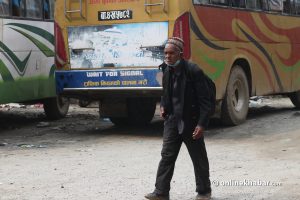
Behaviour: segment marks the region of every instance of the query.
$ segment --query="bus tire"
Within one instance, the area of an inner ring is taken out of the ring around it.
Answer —
[[[243,70],[239,65],[237,65],[232,68],[227,86],[225,96],[222,103],[221,118],[222,124],[231,126],[233,125],[237,125],[243,123],[246,119],[248,113],[249,105],[249,90],[248,81],[244,71]]]
[[[289,97],[291,101],[294,105],[296,108],[296,109],[300,109],[300,91],[298,91],[291,93],[289,96]]]
[[[70,103],[68,98],[61,97],[57,96],[58,97],[49,98],[44,100],[43,104],[45,113],[48,119],[55,120],[65,117],[69,109],[69,105]]]
[[[126,103],[127,105],[127,117],[110,117],[111,122],[115,124],[117,126],[142,126],[147,124],[150,123],[154,115],[156,107],[156,99],[154,98],[128,98]]]

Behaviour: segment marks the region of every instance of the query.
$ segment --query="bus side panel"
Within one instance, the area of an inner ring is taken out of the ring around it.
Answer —
[[[238,43],[234,48],[238,49],[240,53],[238,57],[239,58],[244,56],[248,58],[248,62],[251,70],[252,82],[252,87],[254,91],[251,95],[265,95],[280,92],[283,90],[283,86],[279,77],[277,68],[273,59],[273,55],[275,42],[266,36],[265,30],[263,30],[264,25],[262,23],[259,19],[260,12],[251,12],[238,10],[236,11],[237,15],[235,21],[235,34],[237,35],[237,39]],[[285,90],[290,90],[290,84],[286,84]],[[277,78],[280,83],[277,85]],[[288,80],[290,77],[288,74]]]
[[[291,81],[293,75],[297,68],[297,64],[300,59],[300,53],[297,47],[299,40],[296,36],[300,34],[299,23],[299,18],[256,12],[251,12],[244,10],[235,10],[205,6],[195,5],[195,12],[191,21],[193,32],[192,36],[196,43],[192,43],[193,49],[197,49],[197,53],[193,55],[193,60],[198,59],[202,66],[212,73],[214,69],[218,69],[218,64],[223,63],[223,71],[220,73],[213,72],[226,82],[216,81],[218,90],[217,98],[220,96],[219,92],[224,93],[231,66],[238,59],[243,59],[247,61],[250,67],[252,73],[253,87],[252,94],[261,95],[289,92],[296,90],[295,81]]]
[[[225,73],[227,74],[230,73],[225,71],[229,69],[230,69],[230,65],[228,68],[228,62],[226,61],[225,52],[221,51],[214,51],[204,44],[202,40],[199,40],[195,33],[191,32],[191,51],[192,53],[191,60],[199,65],[200,68],[204,70],[207,75],[215,82],[217,90],[217,99],[221,99],[224,93],[226,88],[222,86],[226,83],[226,79],[223,78]],[[222,41],[215,42],[215,44],[222,46],[226,44]]]
[[[272,34],[268,33],[269,37],[275,38],[274,37],[275,34],[277,43],[275,46],[273,53],[275,62],[279,72],[279,76],[283,79],[283,85],[288,84],[291,86],[289,92],[298,91],[300,90],[300,85],[299,81],[300,77],[300,53],[299,49],[300,41],[300,17],[282,16],[279,18],[275,16],[261,16],[268,29],[272,31]],[[286,75],[290,75],[290,79],[285,78]]]
[[[238,47],[251,57],[251,64],[254,83],[257,95],[263,95],[275,93],[285,93],[295,91],[292,85],[293,79],[293,75],[292,71],[296,69],[294,66],[300,61],[300,53],[296,47],[300,40],[295,36],[300,34],[299,24],[300,20],[298,17],[285,16],[258,12],[253,12],[239,11],[237,17],[238,19],[237,28],[240,39],[248,41],[249,45],[246,47]]]
[[[0,91],[1,95],[0,99],[0,103],[17,102],[40,99],[55,96],[54,63],[54,49],[53,22],[43,22],[5,19],[2,22],[2,31],[1,29],[2,36],[1,41],[0,70],[1,78]]]
[[[225,93],[227,80],[230,70],[232,64],[233,56],[236,51],[233,47],[232,49],[234,37],[224,31],[229,28],[220,21],[220,15],[222,15],[222,18],[227,17],[233,18],[235,14],[226,8],[226,12],[219,8],[214,8],[206,7],[198,5],[194,5],[194,11],[192,8],[191,13],[190,25],[191,27],[191,38],[192,60],[198,64],[214,81],[216,85],[217,91],[217,99],[222,99]],[[218,38],[222,34],[226,36],[224,39],[224,37]]]
[[[291,68],[292,78],[293,78],[292,81],[292,85],[293,91],[300,91],[300,58],[299,61]],[[300,47],[300,43],[299,43],[295,45],[295,48],[297,48],[299,52]]]

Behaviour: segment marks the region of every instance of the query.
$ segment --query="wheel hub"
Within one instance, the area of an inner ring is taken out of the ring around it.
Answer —
[[[244,96],[243,93],[244,92],[243,89],[242,84],[240,80],[238,80],[234,83],[233,87],[232,100],[232,104],[235,110],[235,111],[239,112],[242,109],[245,102]]]

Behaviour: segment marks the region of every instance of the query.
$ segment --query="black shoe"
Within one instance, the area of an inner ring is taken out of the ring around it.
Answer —
[[[195,199],[196,200],[210,200],[211,198],[211,192],[209,192],[202,194],[203,193],[198,193]]]
[[[168,194],[166,195],[158,194],[154,192],[150,193],[146,195],[145,196],[146,199],[153,200],[169,200],[169,196]]]

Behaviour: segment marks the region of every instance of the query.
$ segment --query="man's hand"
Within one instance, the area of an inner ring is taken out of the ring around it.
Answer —
[[[161,106],[160,109],[160,116],[164,119],[165,119],[167,115],[165,111],[164,107]]]
[[[203,132],[204,130],[201,126],[197,125],[193,133],[193,136],[192,136],[194,140],[196,140],[200,138],[202,135],[203,137]]]

